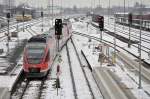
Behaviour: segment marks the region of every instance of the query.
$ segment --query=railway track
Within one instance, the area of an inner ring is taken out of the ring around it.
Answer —
[[[85,34],[74,31],[73,30],[73,34],[79,35],[85,37],[90,38],[99,42],[100,42],[100,39],[94,36],[92,36]],[[119,51],[122,50],[128,53],[137,59],[140,58],[133,53],[127,50],[120,46],[116,45],[117,49],[115,50]],[[103,39],[102,41],[104,44],[108,44],[110,47],[114,48],[114,44],[113,43]],[[144,63],[144,60],[141,61]]]
[[[101,89],[99,89],[98,85],[95,79],[94,78],[93,74],[92,73],[92,68],[89,62],[88,62],[86,57],[81,49],[79,48],[78,48],[77,44],[78,46],[77,42],[78,44],[78,39],[75,43],[75,38],[73,41],[73,37],[71,40],[73,45],[75,48],[76,52],[78,55],[77,56],[79,57],[82,70],[85,76],[86,81],[88,85],[89,89],[91,93],[92,99],[97,99],[97,98],[101,99],[105,99],[104,98],[102,94]]]
[[[99,88],[99,91],[100,89],[103,97],[102,99],[136,99],[132,97],[134,97],[129,90],[124,87],[123,88],[121,83],[119,83],[119,79],[114,79],[117,78],[115,74],[114,76],[114,73],[110,71],[106,68],[104,70],[104,68],[97,67],[99,68],[97,68],[93,67],[93,71],[92,73],[95,80]],[[96,98],[94,99],[100,99],[100,97]],[[90,61],[92,60],[87,60]],[[117,95],[116,93],[117,91]],[[106,69],[106,72],[105,70]]]
[[[129,36],[129,33],[125,31],[121,30],[123,29],[117,28],[117,32],[121,33],[127,36]],[[148,44],[150,43],[150,39],[145,38],[148,36],[146,35],[144,39],[142,36],[142,41]],[[135,35],[131,32],[131,37],[137,40],[139,40],[139,36]],[[146,46],[144,46],[142,45],[143,48],[149,51],[144,51],[146,52],[150,51],[150,48]],[[137,48],[136,44],[135,46],[134,44],[133,46]],[[139,32],[140,31],[135,31],[135,33]],[[106,24],[106,26],[107,26],[107,25]],[[112,25],[112,27],[113,27],[113,26]],[[142,33],[142,35],[143,35],[143,34]]]
[[[0,69],[0,75],[11,75],[11,72],[15,71],[15,68],[19,68],[17,67],[18,65],[18,63],[17,63],[20,58],[21,58],[23,49],[26,44],[26,40],[22,40],[18,43],[19,42],[15,42],[15,44],[10,50],[9,55],[7,55],[1,56],[1,60],[0,58],[1,62]]]
[[[117,56],[118,58],[119,56],[119,59],[123,62],[125,63],[121,63],[126,65],[122,67],[122,65],[117,63],[120,68],[122,68],[127,67],[128,69],[126,70],[130,71],[131,70],[133,74],[134,71],[134,75],[133,75],[130,75],[132,74],[127,72],[128,77],[131,78],[134,83],[138,86],[138,80],[137,82],[138,76],[136,78],[133,76],[136,75],[138,75],[139,71],[139,66],[138,68],[139,64],[139,63],[134,60],[131,59],[125,55],[120,54],[123,52],[118,51]],[[142,83],[147,82],[145,83],[150,83],[150,79],[149,74],[150,76],[150,70],[147,68],[143,66],[144,64],[142,65],[141,69],[142,68],[141,70],[142,74]],[[144,90],[143,88],[144,92],[148,95],[146,96],[150,96],[150,94],[146,87],[145,88]],[[88,39],[90,37],[91,39],[95,37],[91,37],[89,35]],[[84,36],[87,34],[83,34]]]
[[[147,37],[150,37],[150,34],[148,34],[148,31],[143,32],[145,33],[142,32],[142,36],[143,35]],[[134,33],[139,32],[139,30],[135,28],[131,27],[132,29],[132,31],[136,32]],[[123,27],[127,30],[130,29],[126,26]],[[116,26],[120,27],[124,26],[119,24]],[[142,30],[144,31],[143,28]],[[147,32],[147,33],[146,34],[146,32]]]
[[[123,25],[125,30],[129,30],[129,26],[117,23],[117,27],[123,28]],[[150,34],[148,32],[150,31],[146,31],[143,29],[141,30],[146,32],[142,32],[142,36],[143,35],[147,37],[150,37]],[[132,31],[136,32],[134,33],[139,32],[139,29],[135,28],[131,26]],[[112,20],[113,23],[109,22],[111,23],[108,24],[115,25],[113,24],[115,22],[113,21]],[[105,19],[106,23],[107,25],[108,23]]]
[[[150,48],[149,48],[145,46],[141,45],[142,49],[140,49],[148,54],[150,49]],[[132,46],[138,49],[138,45],[133,45],[132,43]],[[98,26],[94,25],[92,25],[96,28],[98,28]],[[110,32],[109,30],[105,29],[105,31]]]
[[[35,25],[36,24],[40,23],[42,21],[40,20],[34,20],[34,21],[30,23],[28,22],[24,24],[25,29],[31,28],[30,27]],[[0,41],[3,41],[7,39],[7,36],[4,34],[5,35],[0,37]],[[3,33],[7,31],[7,28],[5,28],[1,30],[0,33]],[[18,32],[22,31],[23,27],[23,24],[21,24]],[[16,27],[17,26],[12,26],[11,25],[10,30],[12,29],[15,29]],[[13,30],[15,31],[17,30]],[[31,35],[33,35],[32,33]],[[29,33],[30,33],[30,32],[29,31]]]
[[[17,87],[14,92],[15,93],[12,93],[11,99],[31,99],[29,98],[34,99],[40,99],[41,95],[41,90],[43,89],[41,89],[43,86],[46,79],[45,78],[41,79],[26,79],[24,76],[24,79],[18,83],[16,87]]]
[[[95,97],[92,89],[89,81],[85,71],[82,63],[78,52],[74,42],[73,43],[73,39],[71,37],[71,42],[75,50],[76,55],[78,58],[78,60],[80,64],[80,66],[84,75],[84,77],[86,80],[87,84],[89,88],[90,94],[91,92],[91,96],[92,98],[90,99],[95,99]]]
[[[21,26],[23,26],[23,23],[25,25],[30,24],[35,22],[35,23],[43,20],[40,19],[33,19],[35,20],[24,22],[25,23],[21,22],[16,23],[18,22],[14,22],[12,25],[11,23],[9,28],[12,29],[14,29],[18,26],[16,25]],[[7,27],[7,26],[0,29],[0,33],[3,33],[7,31]]]
[[[108,69],[103,67],[104,68],[100,67],[95,68],[93,70],[93,74],[95,78],[95,79],[97,82],[99,87],[102,91],[102,93],[105,99],[136,99],[133,94],[132,94],[130,90],[128,90],[124,84],[119,81],[121,79],[117,78],[117,74],[116,76],[112,71]]]
[[[125,31],[121,30],[123,29],[117,28],[117,32],[121,33],[125,35],[129,36],[129,33]],[[142,41],[148,43],[150,43],[150,39],[145,38],[147,37],[142,37]],[[133,31],[131,33],[131,37],[137,40],[139,40],[139,36],[135,35],[132,33]],[[135,31],[136,34],[138,32],[139,34],[139,31]],[[107,26],[107,25],[106,24],[106,26]],[[113,26],[112,27],[113,29]],[[142,33],[142,35],[143,35],[143,34]]]
[[[85,97],[85,96],[82,96],[80,89],[85,89],[83,90],[87,89],[86,90],[85,94],[86,96],[86,99],[96,99],[94,95],[93,91],[90,84],[86,73],[84,69],[83,65],[79,56],[79,54],[74,43],[72,39],[71,38],[71,42],[69,42],[66,46],[67,53],[69,65],[70,67],[70,72],[72,80],[74,93],[75,99],[84,99]],[[78,83],[78,82],[80,82],[80,86]],[[82,80],[82,84],[80,81]],[[74,59],[75,58],[77,59]]]
[[[29,27],[30,28],[26,28],[26,29],[31,35],[32,36],[39,34],[38,33],[34,31],[31,31],[33,30]]]
[[[19,77],[18,80],[14,86],[13,89],[11,96],[11,99],[45,99],[46,96],[47,98],[47,94],[50,90],[50,93],[56,93],[56,88],[55,90],[54,85],[56,80],[55,77],[51,76],[54,74],[56,74],[55,69],[55,67],[53,65],[55,63],[53,63],[50,70],[47,75],[47,76],[43,78],[39,78],[27,79],[25,75],[24,74]],[[54,59],[54,60],[55,61],[57,58]]]
[[[113,98],[113,96],[117,96],[118,97],[114,98],[115,99],[123,99],[125,98],[118,98],[120,97],[119,95],[121,94],[117,93],[116,95],[116,92],[121,92],[118,90],[119,91],[114,91],[116,90],[115,88],[117,87],[113,88],[114,81],[113,84],[109,84],[113,81],[108,81],[110,80],[106,79],[107,77],[113,79],[123,92],[123,94],[124,92],[126,97],[125,99],[134,99],[138,98],[136,97],[138,96],[134,97],[133,93],[129,92],[133,90],[132,89],[130,90],[127,89],[130,88],[128,89],[133,88],[135,87],[129,86],[128,87],[128,83],[126,87],[123,83],[123,85],[120,83],[118,77],[117,79],[118,74],[117,76],[112,73],[113,71],[112,72],[108,71],[107,70],[107,69],[103,71],[102,68],[98,69],[97,67],[95,70],[94,68],[95,78],[95,79],[99,79],[97,81],[100,85],[101,87],[99,88],[105,92],[103,92],[102,92],[104,96],[106,99],[114,99],[108,96],[110,95],[107,95],[106,96],[106,91],[105,91],[101,88],[104,86],[107,86],[106,89],[109,87],[109,89],[113,89],[111,93],[110,94],[111,97],[111,94]],[[135,78],[133,73],[133,75],[131,75],[127,73],[129,72],[125,73],[131,81],[135,83],[134,84],[138,86],[138,78]],[[145,84],[143,84],[143,88],[142,87],[143,92],[147,95],[145,96],[149,96],[149,93],[148,88],[145,87],[145,89],[143,89],[144,87]],[[148,76],[146,77],[150,77],[147,75],[149,75],[146,71],[148,70],[149,71],[147,68],[145,72],[142,68],[142,73],[144,73]],[[137,70],[136,68],[137,71],[136,76],[138,73],[138,63],[136,64],[132,64],[132,66],[137,66]],[[105,80],[105,84],[102,84],[102,85],[99,83],[103,83]],[[123,66],[121,66],[121,69],[125,67]],[[129,59],[130,61],[132,60],[130,59]],[[120,55],[119,52],[118,54]],[[122,94],[121,97],[123,96]],[[134,61],[133,59],[132,61]],[[107,98],[105,97],[107,96],[107,97]],[[133,70],[134,72],[134,69]]]
[[[76,86],[75,81],[75,79],[73,75],[73,70],[71,64],[72,66],[71,62],[70,58],[71,58],[69,53],[69,49],[67,44],[66,47],[68,61],[70,72],[72,84],[74,94],[74,98],[77,99],[78,99],[77,94]]]
[[[123,68],[127,68],[125,69],[129,72],[126,72],[127,76],[138,86],[139,82],[138,84],[137,78],[138,80],[139,68],[139,63],[134,61],[135,60],[130,59],[129,57],[124,54],[120,52],[116,54],[118,55],[117,56],[118,60],[116,61],[120,61],[124,64]],[[142,83],[146,83],[144,84],[148,83],[149,84],[150,83],[150,79],[149,74],[150,76],[150,70],[146,68],[143,66],[141,66],[141,73],[142,79]],[[148,96],[150,96],[150,92],[146,89],[148,88],[142,88],[147,95]],[[122,68],[120,64],[118,63],[120,62],[116,62],[116,64]],[[131,72],[132,70],[132,74]],[[134,73],[134,77],[133,75]],[[135,76],[136,74],[136,78]]]

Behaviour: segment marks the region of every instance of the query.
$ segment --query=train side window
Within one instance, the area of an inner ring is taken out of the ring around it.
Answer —
[[[50,57],[50,55],[49,50],[46,56],[46,61],[49,61]]]

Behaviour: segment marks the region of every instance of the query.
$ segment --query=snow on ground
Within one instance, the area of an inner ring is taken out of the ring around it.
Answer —
[[[39,86],[40,86],[42,81],[31,81],[29,84],[30,87],[28,87],[24,94],[23,98],[21,99],[37,99],[39,94],[39,89],[40,91]]]
[[[102,96],[100,91],[99,90],[97,85],[93,77],[92,73],[87,65],[87,64],[84,58],[81,54],[81,49],[84,50],[83,48],[88,45],[86,44],[88,43],[84,43],[89,41],[88,40],[87,38],[84,38],[80,36],[73,36],[73,39],[75,43],[75,45],[78,51],[79,54],[80,52],[80,58],[82,62],[82,66],[84,66],[83,69],[84,69],[87,76],[87,78],[89,82],[92,89],[92,91],[95,97],[95,99],[103,99],[103,96]],[[99,66],[99,63],[95,65],[93,62],[97,61],[98,58],[95,58],[98,56],[94,55],[97,56],[93,58],[93,56],[91,56],[87,55],[88,58],[89,56],[90,60],[95,60],[93,61],[89,61],[92,62],[91,65],[93,63],[94,68],[95,66]],[[93,51],[92,50],[94,49],[88,49],[88,48],[87,46],[86,51],[88,51],[88,53],[92,53]]]
[[[54,63],[51,73],[47,76],[49,77],[45,84],[46,89],[43,92],[42,97],[43,95],[42,99],[74,99],[74,95],[71,79],[70,72],[68,62],[66,48],[63,48],[63,49],[60,54],[62,57],[62,61],[60,64],[58,61],[58,57]],[[60,84],[61,88],[59,89],[58,90],[58,96],[57,94],[57,90],[54,85],[55,85],[55,82],[57,77],[56,73],[58,72],[56,72],[57,68],[56,70],[58,63],[60,66],[60,77],[59,75],[60,80]]]
[[[130,90],[131,88],[131,90],[135,96],[139,99],[149,99],[150,97],[145,93],[145,89],[148,93],[150,89],[150,86],[149,88],[147,87],[143,87],[149,85],[147,84],[146,83],[142,81],[143,89],[139,90],[138,87],[138,85],[130,78],[129,78],[127,71],[123,71],[119,66],[117,66],[109,68],[113,71],[115,71],[114,73],[118,75],[116,76],[120,76],[118,77],[122,79],[121,83],[122,81]],[[94,53],[92,51],[88,51],[87,48],[86,46],[86,48],[82,47],[82,50],[86,53],[88,60],[92,60],[92,62],[90,62],[92,65],[94,69],[95,66],[100,67],[100,63],[98,62],[98,58],[96,54],[92,54]],[[138,77],[137,75],[133,75],[134,74],[129,73],[129,75],[132,75],[132,79],[133,78],[137,78],[136,80],[138,83]],[[103,65],[101,66],[105,66],[107,65]],[[89,50],[91,50],[90,48]]]
[[[149,87],[146,85],[148,85],[150,84],[143,81],[142,80],[142,84],[143,88],[142,89],[138,89],[138,84],[139,76],[131,71],[127,70],[124,65],[126,64],[122,63],[122,61],[118,60],[117,59],[117,63],[118,63],[118,62],[122,64],[123,71],[118,64],[116,66],[114,69],[116,74],[121,78],[122,78],[122,81],[121,82],[125,83],[130,90],[131,88],[131,90],[134,94],[136,97],[136,98],[141,99],[149,99],[150,97],[150,96],[146,93],[150,91],[150,85]],[[147,86],[146,89],[145,86]]]
[[[3,75],[0,76],[0,80],[1,84],[0,82],[0,87],[5,87],[9,88],[10,91],[14,83],[19,75],[21,70],[22,70],[22,57],[21,60],[18,61],[18,65],[19,64],[13,72],[13,74],[16,74],[12,76],[8,75],[5,76]],[[14,38],[12,37],[9,43],[10,52],[11,51],[12,51],[13,48],[18,45],[18,40],[28,39],[33,36],[27,31],[26,30],[25,28],[25,32],[21,31],[19,32],[18,37],[19,38]],[[7,49],[6,42],[7,44],[7,39],[4,39],[4,40],[0,42],[0,48],[4,50],[4,53],[1,54],[0,57],[6,56],[7,54]],[[14,31],[16,29],[11,29],[10,32]],[[1,59],[0,60],[8,60],[4,58],[3,58]],[[19,25],[24,24],[22,23],[17,24]],[[4,34],[4,33],[0,33],[1,34],[5,35]],[[14,25],[12,26],[16,26],[16,24]],[[35,28],[37,28],[36,26]]]
[[[143,85],[142,89],[138,89],[138,75],[135,75],[135,73],[133,73],[125,68],[122,70],[123,69],[119,66],[117,65],[114,67],[109,67],[114,73],[118,75],[121,80],[132,92],[138,99],[149,99],[150,97],[147,93],[148,92],[150,92],[150,88],[149,83],[147,83],[143,81],[142,82],[142,87]],[[100,66],[97,64],[101,64],[98,61],[98,55],[94,53],[94,55],[93,52],[94,52],[93,47],[88,48],[89,43],[87,39],[86,41],[83,37],[75,36],[75,38],[78,38],[77,41],[83,42],[82,45],[81,49],[86,53],[86,55],[90,61],[93,67],[94,66]],[[96,30],[88,28],[87,30],[86,25],[87,24],[83,24],[80,22],[76,22],[73,27],[75,31],[77,31],[81,33],[83,32],[83,33],[87,34],[92,35],[92,36],[97,34],[96,31]],[[138,49],[134,49],[131,47],[132,48],[128,49],[129,51],[134,52]],[[113,37],[107,36],[107,40],[111,40],[112,38]],[[122,64],[120,65],[124,65],[124,63],[122,63],[123,62],[117,60],[117,62],[121,63]],[[126,46],[127,48],[127,44],[122,44],[121,42],[121,45],[125,47]],[[119,44],[120,43],[119,40],[117,44]],[[81,40],[79,39],[80,37],[81,39]],[[144,53],[141,54],[144,55]],[[105,66],[107,65],[102,65]],[[123,67],[125,66],[121,66]],[[95,41],[94,42],[95,44]]]
[[[42,29],[42,25],[43,25],[43,33],[50,30],[48,29],[53,26],[51,25],[52,23],[52,21],[46,18],[44,18],[43,20],[43,24],[42,22],[31,27],[31,29],[38,33],[41,32],[42,32],[41,29]]]
[[[72,45],[71,42],[68,42],[69,53],[72,55],[70,55],[71,57],[71,61],[73,72],[74,77],[75,81],[76,88],[77,92],[77,97],[80,99],[91,99],[91,97],[87,84],[81,68],[80,65],[80,64],[77,58],[76,54]]]
[[[4,87],[9,89],[10,91],[12,88],[12,87],[14,84],[16,80],[20,74],[20,72],[22,69],[22,59],[18,61],[18,64],[17,69],[13,70],[12,74],[14,75],[7,75],[5,76],[1,75],[0,78],[0,87]]]
[[[98,32],[93,26],[89,25],[87,29],[87,25],[86,22],[81,23],[83,22],[77,22],[72,25],[74,25],[73,28],[74,30],[81,33],[86,34],[97,37],[98,37],[99,39],[100,35]],[[122,47],[132,53],[137,56],[139,56],[138,49],[132,46],[130,47],[132,48],[128,48],[128,44],[124,43],[117,39],[116,40],[116,44]],[[108,41],[113,42],[113,37],[105,33],[103,33],[103,39]],[[142,51],[142,59],[146,60],[149,64],[150,62],[150,58],[146,52]],[[111,27],[107,27],[108,29],[109,30],[113,32],[114,30],[115,29]],[[148,46],[150,45],[146,45],[148,44],[143,42],[142,44],[146,44],[144,45]],[[124,51],[124,52],[128,54],[128,53]]]
[[[114,25],[114,20],[110,20],[110,25],[108,25],[107,18],[106,16],[105,22],[107,25],[105,26],[109,29],[108,30],[114,31],[113,27]],[[150,37],[149,32],[145,31],[142,30],[141,34],[142,32],[142,38],[143,40],[147,39],[150,40]],[[116,28],[120,30],[125,31],[126,33],[130,33],[129,32],[128,30],[130,29],[126,26],[123,26],[118,24],[117,23],[117,27]],[[142,59],[145,59],[146,62],[150,63],[150,57],[149,57],[147,52],[146,54],[143,50],[142,52]],[[137,29],[131,27],[131,34],[133,34],[139,36],[140,31],[141,30]],[[128,49],[127,47],[126,49],[132,52],[136,52],[135,55],[137,56],[140,54],[138,53],[137,52],[137,48],[132,49],[134,48],[133,47]],[[147,47],[150,48],[150,47],[149,43],[145,42],[142,41],[142,45]],[[122,33],[116,32],[120,34],[118,35],[123,35],[124,36]],[[149,51],[147,48],[146,50],[149,52]],[[130,38],[133,39],[133,37]],[[137,40],[139,41],[138,38]],[[123,28],[124,27],[124,30]],[[128,36],[127,37],[128,39]]]
[[[61,54],[62,58],[62,62],[60,63],[59,63],[56,58],[56,61],[51,72],[51,75],[48,75],[48,78],[45,83],[45,88],[42,93],[42,98],[45,99],[74,99],[74,94],[71,79],[69,67],[68,62],[66,49],[64,48],[60,54]],[[131,72],[125,69],[126,72],[122,71],[122,69],[118,66],[114,67],[111,67],[112,71],[113,69],[117,75],[121,78],[122,78],[122,82],[124,82],[131,90],[138,99],[148,99],[150,98],[144,91],[144,90],[148,91],[150,90],[149,86],[150,85],[143,81],[142,80],[143,87],[141,90],[137,89],[137,84],[132,80],[134,79],[129,78],[128,74],[137,81],[138,79],[136,75],[135,75]],[[77,36],[73,36],[73,38],[77,38],[76,41],[77,42],[80,42],[81,45],[78,43],[78,47],[79,47],[85,51],[90,59],[94,67],[95,66],[99,66],[100,63],[98,61],[98,51],[95,51],[93,47],[98,45],[96,41],[92,40],[92,41],[93,42],[89,43],[87,38]],[[88,99],[90,96],[90,92],[89,94],[88,89],[86,86],[81,69],[82,68],[79,68],[74,60],[72,60],[74,65],[73,69],[76,70],[74,73],[76,76],[76,83],[77,83],[79,87],[77,88],[79,96],[80,99]],[[72,24],[74,25],[73,26],[74,30],[81,32],[86,33],[93,36],[98,37],[99,37],[99,34],[97,32],[90,24],[88,29],[86,28],[87,24],[86,23],[76,22]],[[8,76],[10,77],[5,76],[5,77],[0,76],[0,78],[1,86],[6,87],[11,86],[13,82],[16,78],[14,77]],[[54,85],[57,77],[56,74],[56,68],[58,64],[59,64],[61,68],[60,79],[60,83],[61,87],[58,91],[58,95],[57,96],[57,91]],[[99,97],[103,97],[98,93],[100,93],[98,90],[93,78],[91,74],[89,73],[88,78],[90,81],[92,88],[93,91],[94,89],[94,93],[97,98],[95,99],[99,99]],[[19,39],[28,39],[32,36],[29,32],[25,31],[26,32],[19,32]],[[41,24],[38,24],[32,27],[31,28],[35,31],[41,31]],[[113,42],[113,37],[110,36],[106,34],[104,34],[103,37],[104,39],[109,40],[112,42]],[[123,43],[118,40],[117,39],[117,44],[119,44],[123,47],[127,47],[127,44]],[[46,32],[49,28],[48,25],[49,23],[44,22],[44,29]],[[89,69],[85,68],[85,70],[87,73],[90,72]],[[129,50],[135,51],[137,49],[132,49],[132,46]],[[32,86],[30,90],[34,91],[38,89],[32,89]],[[4,41],[0,43],[3,45],[5,45]],[[37,84],[33,83],[34,87],[35,86],[40,84]],[[87,46],[90,44],[90,48]],[[70,50],[73,50],[73,48],[70,48]],[[119,61],[122,65],[124,64]],[[74,56],[72,55],[72,57],[76,57]],[[12,42],[11,47],[13,44]],[[71,21],[74,22],[74,20]],[[1,47],[4,48],[6,47]],[[32,92],[31,95],[32,97]]]

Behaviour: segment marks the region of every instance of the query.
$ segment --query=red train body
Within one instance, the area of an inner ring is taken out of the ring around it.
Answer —
[[[46,75],[50,69],[54,59],[58,50],[58,49],[56,45],[56,39],[54,31],[55,31],[53,28],[51,31],[50,29],[50,34],[43,34],[35,36],[34,36],[28,40],[28,42],[24,50],[23,63],[23,70],[27,77],[42,77],[46,76]],[[59,48],[61,48],[67,41],[71,36],[72,28],[71,23],[67,22],[68,23],[63,24],[63,28],[62,37],[60,39],[59,44]]]
[[[145,13],[141,14],[143,15],[132,13],[132,27],[139,29],[140,27],[140,25],[142,25],[142,29],[145,30],[150,31],[150,14],[145,14],[147,13],[143,14]],[[126,14],[122,13],[118,13],[114,14],[114,17],[116,17],[116,23],[118,23],[124,25],[129,26],[129,13],[124,13]],[[141,21],[142,19],[142,23],[140,23]]]

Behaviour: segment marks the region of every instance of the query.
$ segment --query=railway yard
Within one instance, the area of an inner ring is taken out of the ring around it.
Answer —
[[[149,57],[150,49],[150,35],[149,31],[142,30],[141,45],[141,82],[142,88],[138,88],[139,86],[139,44],[139,36],[140,30],[133,27],[131,27],[131,47],[128,47],[129,38],[129,27],[118,24],[115,23],[113,18],[108,21],[108,17],[104,15],[104,31],[101,33],[99,29],[98,23],[92,21],[91,16],[79,15],[66,16],[62,16],[62,19],[68,18],[71,23],[72,27],[72,34],[70,38],[65,43],[59,51],[56,56],[53,60],[52,65],[46,76],[42,78],[27,78],[23,69],[24,53],[24,48],[31,37],[41,34],[48,34],[53,28],[54,23],[51,18],[45,17],[43,18],[33,19],[29,21],[10,24],[10,28],[11,38],[8,44],[7,31],[7,27],[0,28],[0,51],[2,51],[0,55],[0,99],[150,99],[150,55]],[[16,33],[17,31],[18,35],[13,37],[13,33]],[[114,38],[117,44],[114,46]]]

